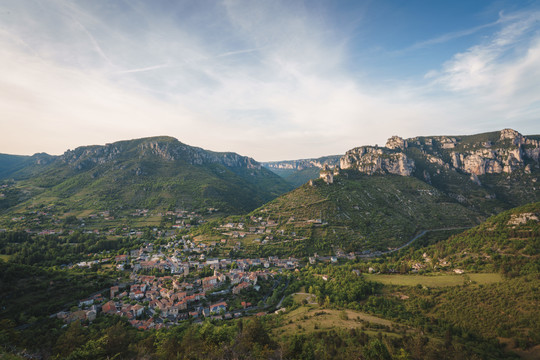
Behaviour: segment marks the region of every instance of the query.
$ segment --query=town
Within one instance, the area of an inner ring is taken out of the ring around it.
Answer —
[[[265,259],[208,259],[204,261],[191,260],[191,256],[185,256],[183,261],[179,259],[181,252],[176,247],[192,245],[189,240],[179,240],[167,244],[155,252],[153,243],[127,254],[116,256],[112,259],[104,259],[104,262],[112,262],[118,270],[125,270],[129,267],[131,271],[128,282],[112,286],[105,295],[101,292],[80,300],[78,306],[68,311],[61,311],[55,315],[69,323],[78,320],[93,321],[99,313],[126,317],[133,326],[143,330],[153,328],[158,329],[164,326],[171,326],[188,319],[208,318],[219,320],[236,318],[249,314],[263,314],[267,304],[260,300],[258,305],[242,300],[242,293],[250,289],[261,293],[261,298],[267,298],[283,277],[279,275],[285,270],[298,269],[299,263],[297,259],[291,258],[285,260],[272,257]],[[171,275],[159,276],[143,274],[155,271]],[[93,262],[81,262],[74,266],[88,266]]]

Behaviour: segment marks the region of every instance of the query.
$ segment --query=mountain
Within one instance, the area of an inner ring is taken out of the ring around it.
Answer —
[[[303,247],[295,254],[303,255],[332,252],[333,247],[338,247],[347,252],[354,251],[385,250],[403,245],[416,234],[425,229],[463,227],[472,226],[484,218],[477,212],[466,207],[427,183],[413,177],[403,177],[395,175],[365,175],[356,171],[346,170],[335,177],[332,184],[327,184],[321,179],[315,180],[281,196],[253,212],[252,215],[276,221],[279,229],[283,229],[286,234],[304,237]],[[496,200],[491,200],[494,206],[500,206]]]
[[[5,166],[5,175],[16,180],[14,188],[27,193],[19,207],[55,204],[73,210],[99,209],[103,210],[156,209],[167,209],[171,208],[196,209],[217,208],[226,213],[248,211],[272,199],[291,188],[286,182],[251,158],[232,153],[213,152],[184,144],[171,137],[153,137],[119,142],[100,146],[85,146],[70,150],[59,156],[51,156],[40,154],[25,158],[4,157],[14,165]]]
[[[263,162],[262,165],[283,178],[289,183],[295,187],[297,187],[309,181],[309,180],[318,178],[320,169],[322,169],[324,165],[334,166],[338,165],[341,157],[341,155],[332,155],[318,158],[269,162]]]
[[[14,155],[4,154],[0,154],[0,177],[3,178],[7,177],[11,174],[23,168],[30,157],[28,156]]]
[[[500,131],[468,136],[439,136],[405,139],[395,136],[389,139],[385,147],[365,146],[352,149],[340,158],[339,166],[324,165],[320,171],[320,179],[314,180],[276,199],[252,213],[257,216],[266,217],[278,222],[278,227],[289,233],[299,234],[304,237],[303,245],[297,249],[297,253],[310,254],[317,252],[328,251],[333,247],[340,247],[347,251],[383,250],[399,247],[423,230],[468,227],[478,224],[490,216],[510,208],[532,202],[540,201],[540,191],[536,184],[540,171],[539,161],[540,145],[539,136],[523,136],[511,128]]]
[[[482,200],[478,195],[500,199],[510,207],[540,200],[540,193],[536,184],[540,170],[539,162],[540,146],[540,135],[524,136],[512,129],[505,129],[501,131],[467,136],[439,136],[405,139],[395,136],[389,139],[385,147],[362,146],[348,151],[340,160],[340,169],[353,169],[365,174],[394,174],[404,176],[413,176],[433,185],[440,190],[467,206],[482,206]]]
[[[18,173],[20,177],[23,174],[25,169],[27,171],[32,168],[47,164],[52,161],[56,157],[43,153],[38,153],[31,156],[18,155],[0,154],[0,179],[4,179],[9,178],[13,175]]]

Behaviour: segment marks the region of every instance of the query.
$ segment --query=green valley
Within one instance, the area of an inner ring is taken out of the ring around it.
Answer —
[[[234,153],[216,153],[192,147],[168,137],[138,139],[99,146],[83,146],[57,157],[40,154],[30,157],[0,156],[0,348],[1,358],[91,359],[534,359],[540,355],[538,291],[540,284],[540,223],[538,139],[507,130],[470,136],[391,138],[385,147],[362,147],[349,150],[344,156],[263,164]]]

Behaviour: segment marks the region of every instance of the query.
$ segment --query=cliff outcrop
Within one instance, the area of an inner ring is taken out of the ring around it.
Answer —
[[[468,174],[473,182],[480,184],[479,175],[509,173],[522,169],[526,173],[530,173],[533,167],[539,168],[540,148],[540,140],[533,138],[529,139],[513,129],[505,129],[498,132],[482,134],[471,136],[444,136],[422,137],[406,139],[396,136],[389,137],[385,147],[362,146],[348,151],[340,160],[340,168],[345,169],[354,169],[366,174],[387,173],[410,177],[414,173],[417,163],[410,157],[416,150],[416,160],[429,164],[439,166],[446,170],[453,170]],[[424,178],[429,178],[429,174],[424,169],[422,173]],[[418,150],[421,154],[419,160]]]
[[[415,169],[415,165],[413,160],[407,157],[405,153],[392,150],[387,148],[383,148],[367,146],[363,146],[348,151],[340,160],[340,169],[355,169],[362,173],[370,175],[377,173],[387,173],[405,176],[410,176]]]

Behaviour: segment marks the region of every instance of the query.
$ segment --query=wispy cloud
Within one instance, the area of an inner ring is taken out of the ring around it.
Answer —
[[[474,46],[463,52],[457,54],[443,65],[442,71],[435,73],[435,81],[454,91],[480,91],[484,94],[493,94],[493,92],[500,92],[502,85],[506,82],[506,90],[509,82],[516,83],[525,79],[511,79],[505,76],[511,74],[518,76],[518,69],[530,63],[530,57],[535,56],[540,36],[537,32],[540,19],[540,12],[523,14],[519,17],[513,17],[513,22],[508,22],[490,39],[484,43]],[[531,75],[536,73],[533,68]]]
[[[215,57],[226,57],[231,56],[244,54],[253,53],[260,51],[263,48],[255,48],[253,49],[246,49],[242,50],[230,51],[220,54],[219,54]]]
[[[458,39],[467,36],[477,33],[482,30],[493,27],[501,23],[501,19],[490,23],[477,26],[468,29],[447,33],[437,37],[418,42],[407,48],[401,51],[403,52],[407,51],[411,51],[423,48],[434,45],[442,44],[452,40]]]
[[[259,1],[191,3],[175,2],[175,9],[161,9],[165,3],[129,2],[66,2],[60,1],[23,3],[13,0],[5,5],[13,16],[0,22],[0,66],[11,71],[0,73],[0,120],[5,138],[0,152],[63,152],[66,148],[91,143],[103,143],[121,139],[164,134],[174,136],[187,143],[215,150],[234,151],[263,160],[320,156],[339,153],[363,144],[383,143],[391,135],[412,136],[422,134],[485,130],[508,126],[508,119],[520,118],[529,127],[539,102],[540,62],[537,15],[512,14],[502,16],[498,21],[419,43],[419,47],[439,43],[487,29],[497,29],[489,40],[458,53],[431,73],[431,77],[371,86],[351,73],[347,35],[328,25],[322,13],[300,2]],[[481,124],[477,119],[490,118],[490,124]],[[21,135],[32,141],[20,142]]]
[[[113,66],[113,63],[105,53],[97,41],[89,30],[81,23],[76,19],[72,17],[72,19],[82,30],[88,37],[93,47],[96,51],[101,57],[104,60],[111,66]]]
[[[171,64],[165,63],[166,64],[162,64],[151,66],[133,69],[124,70],[116,72],[119,74],[122,74],[133,73],[150,71],[167,68],[171,67]]]

